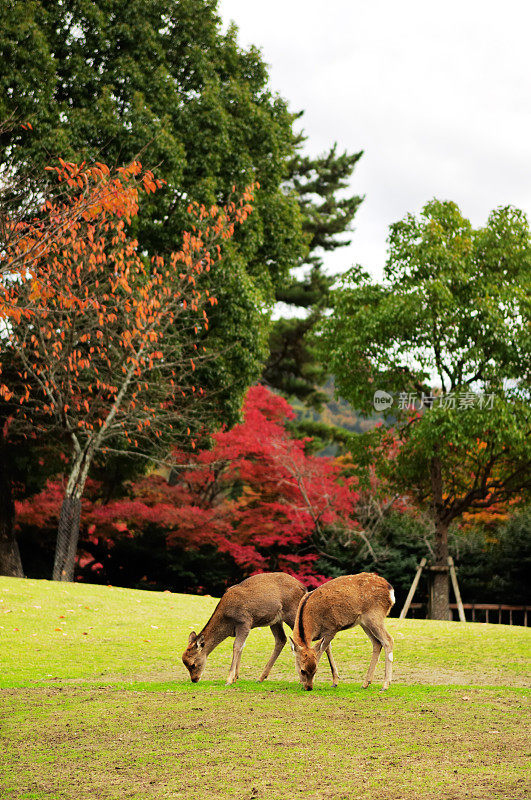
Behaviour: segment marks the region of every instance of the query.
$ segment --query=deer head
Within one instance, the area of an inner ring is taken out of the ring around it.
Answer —
[[[313,683],[318,664],[319,658],[323,650],[323,640],[313,647],[309,647],[306,645],[298,645],[290,636],[291,649],[295,656],[295,662],[303,688],[309,691],[313,689]]]
[[[205,640],[202,633],[198,635],[193,630],[189,636],[189,640],[188,645],[182,656],[183,662],[190,674],[191,679],[194,683],[199,681],[204,671],[206,663]]]

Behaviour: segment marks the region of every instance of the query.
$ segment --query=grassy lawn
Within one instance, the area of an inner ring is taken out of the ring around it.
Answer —
[[[358,798],[458,800],[462,798],[524,800],[531,790],[526,759],[529,743],[528,679],[531,633],[524,628],[495,625],[389,620],[388,626],[395,639],[394,683],[388,693],[379,693],[384,661],[379,665],[374,686],[363,692],[361,682],[372,648],[360,628],[341,633],[332,645],[341,675],[340,687],[332,690],[326,659],[321,664],[313,693],[303,692],[298,685],[291,654],[286,647],[267,682],[259,685],[255,680],[272,650],[273,639],[268,629],[252,631],[242,659],[241,680],[233,687],[223,686],[230,662],[232,640],[228,640],[211,654],[203,681],[192,685],[180,660],[190,630],[202,628],[217,601],[210,598],[92,586],[0,578],[0,798],[12,800],[123,800],[147,800],[225,798],[287,800],[291,798],[348,800]]]

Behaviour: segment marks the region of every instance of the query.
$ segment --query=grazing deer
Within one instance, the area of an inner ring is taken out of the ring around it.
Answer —
[[[307,690],[312,690],[318,663],[323,651],[327,649],[337,633],[359,624],[372,642],[373,648],[372,657],[363,687],[367,688],[371,682],[382,647],[385,651],[385,674],[382,689],[387,689],[391,683],[393,655],[393,639],[384,626],[384,621],[395,601],[393,588],[385,579],[375,574],[362,572],[356,575],[342,576],[323,584],[302,598],[297,613],[291,644],[302,685]],[[313,647],[312,641],[321,640]]]
[[[293,629],[298,606],[301,599],[306,593],[306,588],[298,580],[284,573],[262,573],[250,577],[242,582],[227,589],[210,618],[200,633],[190,632],[188,645],[183,654],[182,659],[190,674],[192,682],[198,682],[204,671],[207,657],[213,649],[229,636],[234,636],[233,656],[227,684],[232,684],[238,677],[242,651],[250,629],[269,625],[275,639],[274,650],[260,677],[260,681],[265,680],[287,641],[283,626],[284,621]],[[335,682],[337,680],[337,672],[330,650],[326,650]]]

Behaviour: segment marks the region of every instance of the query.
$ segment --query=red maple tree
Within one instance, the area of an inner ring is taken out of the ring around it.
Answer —
[[[129,497],[104,504],[86,501],[83,514],[88,536],[95,546],[99,540],[115,541],[121,537],[134,537],[153,527],[164,530],[168,547],[197,549],[210,544],[231,559],[243,574],[279,569],[296,576],[312,587],[326,579],[315,568],[323,541],[333,531],[356,535],[357,524],[353,516],[358,498],[355,478],[344,478],[342,463],[332,458],[307,454],[304,441],[292,438],[287,427],[294,414],[288,402],[260,385],[249,389],[243,410],[243,421],[230,430],[223,430],[213,435],[211,449],[199,449],[192,454],[179,450],[174,453],[178,468],[169,482],[161,475],[154,475],[132,483]],[[58,511],[57,484],[51,483],[41,495],[17,505],[19,523],[45,526]],[[101,567],[96,557],[91,564],[96,570]],[[82,554],[83,564],[89,564],[88,557]]]

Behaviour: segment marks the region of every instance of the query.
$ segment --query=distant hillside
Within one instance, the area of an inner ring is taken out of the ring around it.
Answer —
[[[327,395],[328,399],[320,412],[310,409],[297,399],[290,401],[297,416],[297,427],[301,430],[307,429],[308,435],[312,435],[315,428],[315,435],[325,439],[324,432],[325,427],[343,430],[349,433],[363,433],[375,427],[378,422],[384,422],[382,415],[375,412],[368,419],[361,415],[345,400],[335,398],[335,387],[332,378],[322,389],[323,393]],[[334,455],[337,449],[334,445],[329,445],[322,451],[322,455]]]

